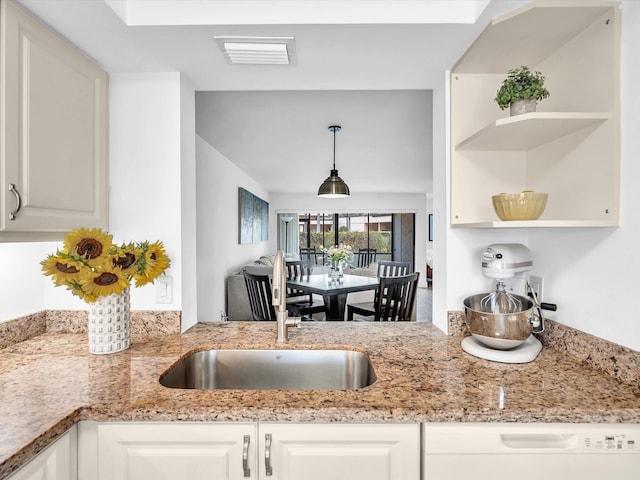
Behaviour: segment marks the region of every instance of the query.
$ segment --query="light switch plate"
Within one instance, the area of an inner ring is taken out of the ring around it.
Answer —
[[[172,290],[173,282],[171,276],[160,276],[155,280],[156,290],[156,303],[172,303]]]
[[[536,275],[531,275],[529,282],[530,285],[536,293],[539,302],[542,302],[544,291],[544,280],[542,276]]]

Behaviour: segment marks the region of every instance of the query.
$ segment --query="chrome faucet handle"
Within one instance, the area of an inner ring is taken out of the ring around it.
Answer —
[[[288,341],[288,332],[289,328],[300,328],[301,324],[301,318],[295,317],[288,318],[288,312],[286,308],[286,263],[283,251],[278,251],[273,262],[272,287],[272,304],[278,307],[276,312],[277,334],[277,342],[284,342]]]
[[[286,321],[285,326],[287,331],[287,333],[290,328],[301,328],[301,321],[302,321],[301,317],[288,317]]]
[[[277,322],[277,341],[282,343],[288,341],[289,328],[301,328],[301,317],[288,317],[288,313],[286,310],[276,312]]]

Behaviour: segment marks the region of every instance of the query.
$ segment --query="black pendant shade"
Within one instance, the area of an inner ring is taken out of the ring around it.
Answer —
[[[318,191],[318,195],[327,198],[339,198],[346,197],[350,195],[349,187],[347,185],[338,175],[338,171],[335,167],[335,136],[336,132],[340,131],[342,127],[335,125],[328,127],[333,133],[334,137],[333,164],[333,168],[330,173],[330,176],[326,178],[319,188]]]

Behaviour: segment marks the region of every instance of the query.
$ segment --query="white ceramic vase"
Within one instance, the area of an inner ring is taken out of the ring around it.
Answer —
[[[95,303],[89,304],[88,322],[89,352],[93,354],[109,354],[126,350],[130,345],[130,289],[126,288],[122,293],[98,297]]]

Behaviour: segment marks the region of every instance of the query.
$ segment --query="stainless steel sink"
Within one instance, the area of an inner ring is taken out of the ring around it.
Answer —
[[[186,389],[241,389],[264,390],[356,390],[373,384],[376,380],[376,375],[367,355],[360,352],[348,350],[255,350],[222,349],[198,351],[187,356],[174,365],[161,376],[160,382],[164,387]]]

